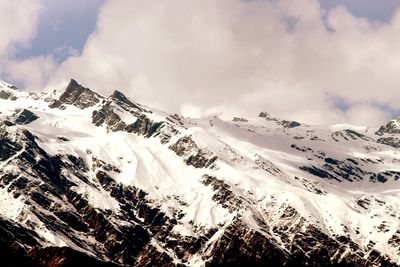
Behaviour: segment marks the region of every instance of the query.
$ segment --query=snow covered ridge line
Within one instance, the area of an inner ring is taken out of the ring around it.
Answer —
[[[117,90],[107,98],[73,80],[63,92],[27,94],[0,82],[0,245],[8,254],[5,260],[24,266],[62,266],[61,262],[94,266],[325,266],[400,266],[400,184],[399,123],[395,120],[377,129],[349,126],[314,126],[275,118],[264,112],[254,118],[236,118],[232,121],[224,121],[218,118],[190,119],[160,111],[135,102]]]

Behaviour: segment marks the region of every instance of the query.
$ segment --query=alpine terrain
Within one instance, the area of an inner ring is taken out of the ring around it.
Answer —
[[[276,118],[263,111],[253,118],[236,118],[229,122],[216,117],[192,119],[168,113],[137,103],[117,90],[111,96],[104,96],[72,80],[65,90],[29,94],[5,82],[0,82],[0,244],[1,266],[325,266],[400,266],[400,120],[392,120],[378,129],[348,125],[316,126]]]

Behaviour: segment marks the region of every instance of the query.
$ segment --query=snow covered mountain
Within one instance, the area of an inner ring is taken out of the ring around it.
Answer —
[[[4,266],[104,266],[392,266],[400,266],[400,121],[393,120],[378,129],[347,125],[315,126],[275,118],[264,112],[252,119],[236,118],[228,122],[215,117],[203,119],[190,119],[170,114],[136,103],[117,90],[107,98],[71,80],[65,91],[35,94],[23,92],[4,82],[0,82],[0,247]]]

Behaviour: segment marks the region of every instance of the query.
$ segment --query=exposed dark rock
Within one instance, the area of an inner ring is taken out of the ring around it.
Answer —
[[[175,143],[169,147],[172,150],[179,156],[184,158],[186,163],[197,168],[207,168],[212,167],[214,163],[218,158],[215,154],[210,151],[205,149],[200,149],[191,136],[184,136]]]
[[[58,100],[53,100],[55,101],[52,101],[49,105],[50,108],[57,108],[63,110],[65,109],[65,106],[62,104],[64,103]]]
[[[121,131],[125,129],[126,128],[126,124],[122,121],[118,114],[114,112],[113,108],[108,104],[104,105],[101,109],[97,111],[93,111],[92,118],[92,123],[97,126],[101,126],[105,123],[107,125],[107,129],[110,131]]]
[[[154,246],[150,245],[148,245],[144,250],[141,257],[140,257],[136,266],[139,267],[150,267],[154,266],[167,267],[172,267],[176,266],[173,262],[173,260],[167,253],[163,252],[159,252]]]
[[[373,142],[374,140],[373,139],[355,131],[350,129],[344,129],[346,130],[337,131],[332,133],[332,137],[335,141],[339,141],[340,139],[344,139],[345,141],[356,140],[360,140],[369,141]]]
[[[258,117],[263,118],[267,119],[266,120],[273,121],[277,121],[279,120],[275,118],[270,115],[269,113],[265,112],[261,112]]]
[[[73,229],[80,232],[86,232],[89,230],[87,224],[76,214],[66,211],[62,211],[59,210],[54,212],[54,214],[61,220],[66,223]]]
[[[23,125],[28,124],[40,118],[35,114],[32,112],[28,110],[25,109],[22,111],[16,116],[15,123],[19,125]]]
[[[391,120],[385,125],[381,126],[375,134],[379,135],[388,134],[398,134],[400,133],[400,129],[399,120]]]
[[[304,166],[299,168],[315,176],[317,176],[321,178],[338,179],[332,175],[328,172],[319,168],[318,168],[314,166]]]
[[[3,125],[10,127],[15,126],[15,123],[12,122],[8,120],[3,120],[5,121],[0,122],[0,128],[2,124]]]
[[[143,115],[140,115],[134,123],[129,125],[126,127],[126,131],[130,133],[135,133],[139,135],[147,135],[151,126],[153,125],[153,123],[146,115],[142,114]],[[152,132],[154,133],[155,131],[153,130]]]
[[[264,118],[268,121],[273,121],[277,123],[277,124],[282,126],[285,128],[294,128],[302,125],[299,122],[295,121],[281,120],[274,117],[269,114],[270,113],[265,112],[261,112],[258,117],[263,118]]]
[[[209,254],[210,258],[206,263],[206,266],[285,266],[285,263],[288,256],[286,252],[282,250],[268,238],[258,231],[248,229],[238,220],[229,226],[215,244]],[[298,266],[302,266],[300,261]]]
[[[154,122],[149,119],[144,113],[137,118],[135,122],[127,126],[125,129],[127,132],[136,134],[141,135],[147,138],[154,137],[159,137],[161,143],[164,144],[170,141],[170,140],[173,135],[179,132],[171,126],[168,122]]]
[[[92,254],[88,255],[66,248],[43,248],[34,241],[28,246],[28,250],[22,249],[18,257],[34,263],[21,266],[55,266],[56,262],[64,264],[58,266],[75,266],[83,263],[89,266],[115,266],[102,260],[107,260],[128,266],[175,266],[177,259],[185,265],[193,255],[200,253],[208,266],[321,266],[370,266],[371,261],[382,262],[381,266],[394,266],[377,251],[360,256],[361,249],[346,236],[341,236],[335,239],[308,225],[295,209],[288,207],[282,215],[278,224],[273,230],[288,245],[285,250],[279,245],[262,216],[254,216],[254,220],[259,226],[260,230],[249,229],[239,215],[233,222],[222,228],[201,232],[198,237],[184,237],[171,231],[183,214],[173,217],[162,212],[161,209],[148,201],[145,192],[135,187],[119,184],[107,173],[117,173],[119,169],[99,160],[94,160],[90,167],[84,159],[73,155],[49,155],[37,144],[35,136],[25,130],[16,136],[19,143],[25,144],[27,148],[14,159],[22,166],[31,166],[25,170],[32,178],[28,180],[20,175],[2,174],[1,184],[9,184],[12,192],[17,191],[36,203],[46,211],[51,211],[53,215],[45,213],[39,209],[34,211],[35,216],[50,230],[61,233],[79,247]],[[203,184],[210,187],[214,193],[211,199],[232,212],[244,212],[252,209],[252,203],[238,194],[233,188],[222,180],[206,175],[202,179]],[[99,186],[120,204],[120,214],[114,214],[110,211],[92,207],[84,197],[73,190],[76,186],[64,173],[84,181],[94,187]],[[189,136],[182,141],[176,152],[191,164],[199,153],[199,147]],[[333,167],[328,172],[336,172],[343,162],[324,156],[326,164]],[[82,236],[90,236],[102,245],[94,247],[82,240]],[[97,181],[89,182],[88,174],[95,169],[99,170],[96,174]],[[139,132],[149,134],[151,127],[137,127],[148,131]],[[204,160],[195,159],[202,167],[209,157]],[[162,246],[162,250],[154,248],[153,241]],[[397,177],[398,173],[384,173],[389,177]],[[355,165],[348,160],[349,167]],[[397,242],[395,236],[391,243]],[[124,223],[115,224],[116,220]],[[69,203],[62,206],[58,203]],[[28,257],[24,256],[29,249]],[[222,231],[215,237],[217,231]],[[289,237],[289,232],[295,236]],[[217,238],[210,243],[211,238]]]
[[[10,99],[11,99],[13,95],[12,93],[7,91],[1,90],[0,93],[0,98],[5,100]]]
[[[386,182],[390,179],[393,178],[394,181],[396,181],[400,179],[400,172],[394,171],[383,171],[385,172],[375,173],[370,176],[370,181],[377,182],[385,183]]]
[[[113,93],[110,97],[116,104],[128,111],[130,111],[133,109],[131,108],[136,109],[140,112],[142,112],[145,110],[139,106],[140,105],[135,104],[131,101],[121,92],[116,90]],[[136,114],[138,114],[137,112]]]
[[[278,194],[279,200],[274,199],[275,195],[266,195],[263,200],[228,177],[203,176],[199,187],[206,187],[207,194],[198,196],[202,200],[212,201],[212,213],[221,210],[234,215],[209,227],[191,219],[191,203],[186,203],[186,195],[166,195],[161,199],[154,198],[159,189],[156,184],[154,192],[148,193],[137,187],[117,182],[117,175],[122,172],[117,163],[110,162],[90,150],[56,154],[45,151],[41,146],[43,141],[22,127],[9,122],[2,122],[0,128],[0,160],[13,167],[0,169],[0,188],[25,205],[16,215],[24,226],[14,222],[4,222],[0,217],[0,254],[3,260],[1,266],[118,266],[190,266],[195,258],[204,260],[206,266],[328,266],[370,266],[391,267],[396,265],[380,252],[374,249],[374,242],[363,248],[353,241],[347,226],[343,225],[344,234],[339,236],[304,217]],[[177,115],[168,116],[165,121],[153,122],[146,111],[116,90],[93,114],[93,124],[106,127],[110,131],[125,131],[146,138],[158,138],[162,145],[170,142],[169,147],[189,165],[199,168],[215,168],[218,157],[212,150],[198,145],[192,136],[185,136],[173,142],[171,138],[192,123]],[[323,151],[310,149],[299,141],[293,141],[300,143],[291,145],[297,155],[307,156],[315,165],[300,167],[315,176],[331,179],[354,181],[364,178],[379,182],[400,179],[400,172],[392,171],[370,172],[366,165],[381,163],[380,159],[365,158],[340,160],[329,156]],[[328,194],[317,180],[305,177],[290,177],[266,158],[255,154],[246,166],[260,173],[266,171],[266,179],[275,176],[289,184],[322,196]],[[60,108],[70,104],[83,108],[99,102],[101,97],[75,83],[71,82],[73,88],[67,89],[58,102]],[[79,252],[70,248],[43,247],[49,245],[32,230],[38,227],[63,238],[69,246],[79,248]],[[354,211],[367,212],[374,204],[388,210],[390,205],[374,197],[355,199]],[[388,219],[376,226],[379,232],[387,233],[391,248],[399,248],[400,233],[393,233]],[[359,133],[349,130],[336,135],[342,140],[372,140]],[[276,120],[265,113],[259,116],[269,119],[286,128],[297,127],[300,123]],[[61,147],[69,145],[67,137],[56,136],[52,142]],[[136,121],[127,125],[122,119],[121,113],[136,115]],[[96,202],[97,194],[105,198],[100,204]],[[313,140],[321,140],[312,133],[306,133]],[[207,169],[195,171],[205,173]],[[289,130],[279,129],[287,134]],[[393,212],[393,218],[399,215]],[[190,231],[181,231],[182,227]],[[98,101],[90,98],[97,97]]]
[[[58,138],[57,136],[58,140],[65,142],[71,141],[69,139],[63,136],[59,136]]]
[[[213,197],[213,200],[220,204],[225,208],[229,209],[232,213],[234,211],[245,207],[244,204],[245,200],[243,198],[239,197],[231,190],[230,186],[224,183],[223,181],[219,180],[215,177],[210,176],[208,175],[204,175],[202,181],[204,185],[208,186],[210,185],[215,193]]]
[[[0,217],[0,246],[1,266],[8,267],[18,267],[27,266],[38,267],[40,266],[31,259],[26,253],[24,246],[39,246],[38,242],[39,238],[35,232],[27,229],[14,222],[7,221]]]
[[[248,120],[244,118],[236,117],[234,117],[233,120],[235,122],[248,122]]]
[[[395,148],[400,148],[400,139],[396,137],[382,137],[377,140],[377,144],[378,143],[384,144]]]
[[[44,248],[37,248],[33,249],[27,254],[38,266],[49,267],[73,267],[77,266],[98,267],[115,267],[120,266],[114,263],[101,261],[81,252],[72,249],[68,247],[48,247]]]
[[[299,168],[308,172],[313,175],[323,178],[334,179],[340,181],[344,179],[351,182],[356,181],[362,180],[364,176],[368,175],[373,173],[363,170],[356,161],[347,159],[348,160],[342,161],[338,160],[327,157],[325,155],[321,155],[320,159],[324,159],[325,162],[326,163],[319,167],[313,166],[303,166]]]
[[[101,96],[87,88],[84,87],[75,81],[72,78],[69,84],[64,93],[60,96],[59,100],[61,103],[73,105],[77,106],[77,107],[82,109],[90,107],[100,102]],[[53,103],[52,106],[58,106],[58,102],[57,104]]]
[[[0,134],[0,161],[4,161],[17,154],[17,152],[21,150],[22,148],[23,147],[19,144],[11,141],[6,138],[1,136],[1,132]]]
[[[299,151],[307,153],[308,152],[313,152],[313,150],[311,148],[303,146],[301,147],[295,144],[291,144],[291,146],[290,147],[295,149]]]
[[[330,164],[334,164],[335,165],[339,164],[339,161],[328,157],[324,159],[326,163]]]
[[[286,128],[293,128],[301,126],[301,124],[300,123],[295,121],[291,121],[283,120],[281,123],[282,126]]]

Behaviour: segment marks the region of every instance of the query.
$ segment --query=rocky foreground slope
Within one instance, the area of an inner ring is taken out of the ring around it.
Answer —
[[[275,118],[264,112],[254,119],[235,118],[230,122],[214,117],[195,120],[165,113],[134,102],[118,91],[106,98],[72,80],[65,91],[35,94],[24,93],[4,82],[0,82],[0,252],[4,266],[101,266],[400,266],[400,123],[394,119],[378,129],[345,125],[313,126]]]

